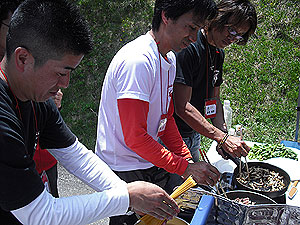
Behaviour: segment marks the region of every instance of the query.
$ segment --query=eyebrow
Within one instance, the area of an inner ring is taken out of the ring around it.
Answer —
[[[67,66],[63,68],[69,70],[74,71],[75,69],[75,68]]]

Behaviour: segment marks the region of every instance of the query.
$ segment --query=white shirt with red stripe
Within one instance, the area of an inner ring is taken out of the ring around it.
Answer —
[[[113,170],[120,171],[126,171],[149,168],[154,165],[140,156],[125,144],[118,108],[118,100],[123,99],[134,99],[143,101],[149,103],[149,111],[147,117],[147,132],[156,142],[158,138],[157,135],[159,123],[162,113],[166,114],[169,108],[176,70],[175,71],[176,59],[174,53],[170,51],[167,55],[167,61],[163,56],[159,55],[157,44],[149,33],[141,36],[124,46],[114,57],[108,69],[103,85],[98,117],[97,139],[95,151],[97,155],[107,163]],[[162,79],[162,93],[161,90],[161,77]],[[148,153],[151,154],[151,148]]]

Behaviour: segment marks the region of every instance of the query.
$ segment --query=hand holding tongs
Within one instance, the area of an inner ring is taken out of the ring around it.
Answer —
[[[241,170],[245,170],[246,168],[246,163],[242,162],[241,158],[237,157],[234,157],[224,150],[223,147],[220,147],[220,149],[222,153],[226,158],[224,159],[229,159],[234,162],[237,166],[241,168]]]
[[[209,160],[207,156],[205,151],[201,149],[199,149],[199,151],[203,160],[204,161],[211,165],[212,165]],[[222,186],[220,182],[219,181],[219,185],[224,196],[227,198],[226,192],[225,191]],[[221,194],[216,184],[215,186],[216,190],[219,195]]]

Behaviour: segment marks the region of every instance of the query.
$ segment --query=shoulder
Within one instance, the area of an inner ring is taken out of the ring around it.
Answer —
[[[153,39],[152,40],[149,34],[145,34],[128,43],[119,50],[113,59],[111,63],[111,69],[120,71],[121,70],[125,71],[145,69],[146,70],[153,70],[157,66],[158,58],[158,52],[157,47]]]

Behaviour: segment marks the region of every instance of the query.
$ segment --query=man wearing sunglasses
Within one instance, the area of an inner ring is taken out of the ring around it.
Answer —
[[[177,54],[177,69],[174,87],[174,102],[176,115],[174,115],[178,128],[184,140],[191,152],[194,161],[199,161],[200,135],[203,135],[218,142],[223,149],[234,157],[246,156],[250,149],[240,138],[227,135],[227,128],[224,119],[222,105],[220,101],[220,86],[222,83],[222,68],[224,61],[224,52],[223,48],[233,43],[241,45],[246,44],[250,35],[254,33],[257,25],[257,17],[255,9],[249,0],[222,0],[218,5],[218,14],[216,18],[206,25],[198,33],[197,41]],[[216,112],[210,112],[203,110],[210,107],[216,108]],[[208,118],[212,119],[213,126],[207,120]],[[224,156],[221,150],[219,153]]]

